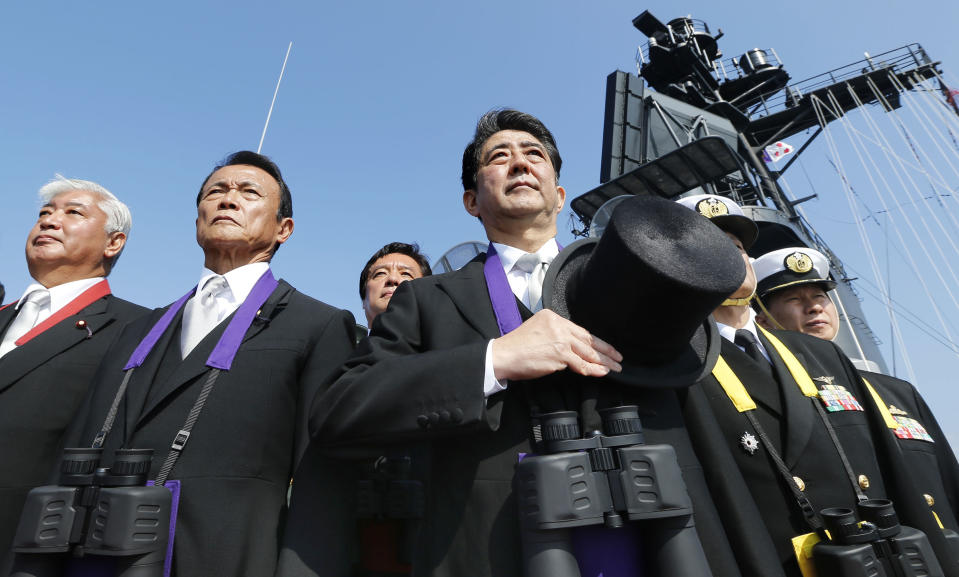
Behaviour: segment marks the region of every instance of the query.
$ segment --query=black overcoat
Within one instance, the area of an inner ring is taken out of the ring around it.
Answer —
[[[371,336],[346,364],[348,368],[317,404],[314,445],[333,447],[348,445],[378,448],[401,439],[427,441],[433,457],[428,467],[426,514],[413,564],[415,575],[459,576],[521,575],[521,555],[517,507],[511,483],[518,454],[530,452],[531,411],[573,409],[581,412],[624,403],[639,404],[648,443],[673,443],[696,508],[697,527],[708,535],[707,552],[717,575],[738,575],[685,430],[674,390],[643,390],[596,379],[575,378],[568,372],[526,382],[510,382],[506,391],[483,397],[484,363],[488,341],[500,335],[483,274],[484,254],[457,271],[403,283],[393,296],[389,308],[374,321]],[[309,475],[319,475],[323,469],[305,461],[295,480],[289,526],[281,563],[282,575],[336,575],[329,560],[338,555],[329,534],[313,528],[323,507],[320,487],[334,487],[336,482],[314,482]],[[531,313],[518,303],[524,318]]]
[[[82,403],[100,360],[126,323],[147,313],[147,309],[108,294],[92,303],[77,313],[62,320],[0,358],[0,453],[3,457],[3,464],[0,468],[0,545],[4,558],[12,542],[26,494],[33,487],[45,484],[51,471],[58,463],[64,432]],[[0,310],[0,336],[5,332],[17,313],[13,305]]]
[[[272,576],[275,570],[279,538],[291,475],[308,439],[307,422],[317,392],[328,386],[353,347],[355,325],[352,315],[305,296],[281,280],[247,331],[230,370],[221,372],[170,478],[182,481],[173,560],[173,573],[182,577],[205,575],[228,576]],[[204,363],[230,320],[231,315],[205,337],[185,359],[180,359],[181,310],[131,379],[114,426],[104,445],[105,456],[118,447],[155,449],[151,478],[155,477],[210,371]],[[162,309],[128,326],[98,372],[88,412],[70,435],[82,446],[89,446],[100,429],[123,376],[122,369],[137,345],[166,310]]]

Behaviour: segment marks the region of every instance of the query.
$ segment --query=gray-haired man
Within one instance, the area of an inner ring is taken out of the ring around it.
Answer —
[[[106,278],[123,249],[131,226],[130,210],[109,191],[95,182],[58,177],[39,190],[42,207],[26,241],[27,266],[33,281],[19,299],[0,309],[0,452],[5,456],[0,476],[0,555],[7,557],[26,493],[33,487],[45,483],[59,456],[63,432],[81,403],[100,360],[123,325],[145,313],[146,309],[113,296]]]

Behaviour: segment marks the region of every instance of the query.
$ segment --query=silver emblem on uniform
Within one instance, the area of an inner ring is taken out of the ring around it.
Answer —
[[[740,439],[740,443],[745,450],[751,455],[754,454],[759,447],[759,443],[755,436],[748,432],[745,432]]]

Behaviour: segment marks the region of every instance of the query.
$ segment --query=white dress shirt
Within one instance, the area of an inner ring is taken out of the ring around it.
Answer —
[[[18,311],[26,300],[28,295],[36,290],[47,290],[50,298],[47,304],[39,309],[37,318],[33,326],[39,325],[91,287],[104,280],[104,277],[95,277],[66,283],[47,289],[39,283],[34,282],[28,286],[15,306]],[[8,348],[15,348],[10,344]],[[4,342],[8,339],[5,335]]]
[[[38,283],[33,283],[27,287],[16,306],[18,310],[29,294],[35,290],[48,290],[50,295],[49,305],[41,308],[34,326],[38,325],[57,312],[91,287],[104,280],[104,277],[95,277],[66,283],[47,289]]]
[[[269,262],[258,262],[239,267],[228,272],[223,275],[218,275],[209,269],[203,268],[198,285],[198,295],[208,280],[215,276],[221,276],[226,280],[228,287],[215,296],[215,300],[217,311],[217,324],[233,313],[245,300],[258,280],[269,268]],[[190,319],[184,314],[180,333],[186,334]],[[213,325],[207,331],[211,330],[217,325]],[[190,300],[197,298],[195,294]]]
[[[771,362],[771,359],[762,342],[758,337],[758,332],[755,322],[756,313],[751,307],[749,310],[749,320],[742,330],[746,330],[753,334],[759,347],[760,351],[767,360]],[[737,329],[731,326],[716,322],[721,337],[735,344],[735,334]],[[736,346],[745,352],[744,347],[737,344]]]
[[[519,258],[527,253],[523,250],[498,243],[492,243],[498,255],[513,294],[529,308],[529,281],[531,273],[527,272],[515,267],[516,262]],[[484,395],[488,397],[495,393],[506,389],[506,382],[501,382],[495,378],[492,356],[492,340],[489,340],[486,351],[485,360]],[[555,238],[546,242],[536,253],[545,262],[551,262],[559,254],[559,248]]]

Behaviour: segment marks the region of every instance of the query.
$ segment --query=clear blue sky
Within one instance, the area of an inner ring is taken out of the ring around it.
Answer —
[[[56,173],[100,182],[131,206],[135,223],[128,246],[110,280],[117,295],[153,307],[169,303],[197,281],[203,257],[194,240],[194,194],[213,164],[232,151],[257,146],[288,41],[294,45],[263,150],[279,163],[293,192],[296,230],[273,264],[276,271],[304,292],[363,318],[357,288],[359,270],[373,251],[392,240],[417,241],[433,259],[460,241],[484,238],[480,225],[462,211],[459,160],[477,118],[490,107],[511,106],[536,114],[553,130],[564,158],[563,182],[571,199],[598,185],[606,75],[617,69],[635,71],[634,54],[645,38],[631,26],[631,19],[647,8],[663,21],[688,14],[726,32],[719,45],[729,57],[755,47],[774,47],[794,79],[800,79],[909,42],[920,42],[949,72],[959,68],[959,48],[954,37],[959,8],[948,2],[861,1],[829,2],[577,2],[500,0],[481,2],[162,2],[7,2],[0,42],[0,187],[4,199],[0,220],[0,279],[12,300],[29,283],[22,247],[38,208],[35,191]],[[930,357],[921,361],[923,391],[941,416],[957,407],[952,378],[958,366],[956,356],[924,346]],[[571,241],[567,212],[560,219],[560,241]],[[959,445],[959,426],[942,418],[954,441]]]

